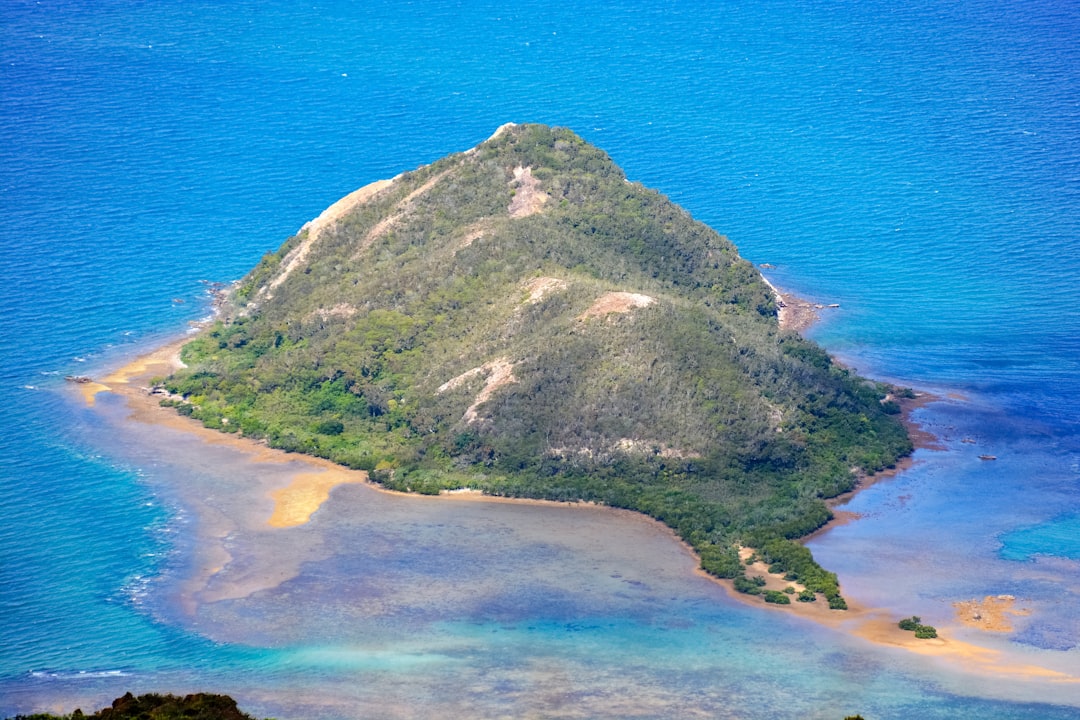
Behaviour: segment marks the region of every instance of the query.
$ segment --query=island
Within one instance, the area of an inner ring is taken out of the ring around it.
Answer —
[[[505,497],[597,503],[640,512],[666,524],[698,555],[703,570],[770,604],[822,601],[835,610],[847,608],[836,575],[821,567],[799,541],[831,521],[829,502],[910,454],[913,445],[901,420],[898,389],[857,376],[779,320],[786,303],[729,241],[660,194],[628,179],[606,154],[565,128],[507,124],[479,146],[401,175],[365,186],[333,204],[220,296],[217,318],[181,350],[184,367],[151,383],[161,403],[214,429],[359,470],[388,490],[428,494],[469,491]],[[784,590],[767,588],[753,568],[760,567],[789,584]],[[278,522],[298,521],[286,510]]]

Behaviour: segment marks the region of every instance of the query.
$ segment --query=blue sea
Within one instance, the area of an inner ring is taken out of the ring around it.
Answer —
[[[258,1],[5,0],[0,7],[0,270],[0,714],[97,709],[125,692],[227,692],[259,718],[844,718],[1077,718],[1080,708],[1080,5],[1060,0],[645,2]],[[917,451],[913,467],[858,494],[846,508],[860,516],[809,543],[854,601],[904,617],[913,614],[1010,665],[1046,668],[1066,680],[1005,673],[885,646],[778,611],[741,605],[694,571],[695,563],[670,536],[646,520],[603,510],[393,497],[357,485],[340,487],[306,526],[276,530],[266,526],[267,495],[300,466],[260,463],[238,450],[132,420],[120,399],[103,393],[90,408],[63,376],[100,375],[180,334],[210,312],[205,282],[233,281],[333,201],[354,189],[476,145],[507,121],[565,125],[606,150],[632,179],[657,189],[727,236],[778,285],[828,306],[811,335],[851,368],[938,395],[914,417],[940,438],[940,449]],[[965,628],[954,619],[953,602],[1010,594],[1025,611],[1006,635]]]

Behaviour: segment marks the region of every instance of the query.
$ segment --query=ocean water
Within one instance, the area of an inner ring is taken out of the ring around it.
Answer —
[[[0,306],[0,714],[101,707],[123,692],[229,691],[252,713],[287,718],[491,717],[664,717],[1071,718],[1080,713],[1080,684],[1001,675],[885,647],[775,611],[742,606],[693,573],[694,562],[666,534],[647,521],[588,509],[391,498],[358,486],[340,487],[307,526],[277,532],[265,527],[266,495],[296,468],[260,465],[243,453],[131,421],[114,397],[87,408],[62,376],[100,373],[180,332],[209,312],[204,281],[232,281],[338,196],[477,144],[507,120],[565,125],[608,151],[632,179],[656,188],[732,239],[777,284],[828,305],[812,335],[851,367],[938,394],[916,417],[941,438],[941,450],[918,450],[914,467],[857,495],[848,507],[862,516],[811,541],[816,557],[840,575],[846,596],[901,616],[913,614],[1013,661],[1080,677],[1080,50],[1080,13],[1072,3],[987,1],[674,3],[298,2],[162,3],[9,0],[0,10],[0,198],[6,234],[0,253],[6,284]],[[993,636],[955,624],[952,602],[1009,593],[1031,614],[1015,617],[1013,633]]]

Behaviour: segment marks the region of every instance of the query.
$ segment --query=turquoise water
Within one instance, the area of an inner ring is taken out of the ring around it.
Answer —
[[[0,296],[0,510],[0,714],[103,705],[122,692],[226,690],[254,713],[284,717],[708,716],[713,717],[1076,717],[1080,694],[1073,685],[981,677],[774,613],[736,605],[692,573],[693,563],[650,525],[600,514],[487,505],[395,503],[357,487],[341,488],[307,527],[276,534],[262,529],[257,498],[283,479],[282,469],[253,472],[247,459],[131,422],[109,400],[87,410],[61,379],[66,373],[98,374],[208,313],[202,280],[233,280],[331,202],[357,187],[473,146],[506,121],[564,124],[607,150],[632,178],[658,189],[728,236],[778,284],[839,308],[828,311],[813,335],[851,366],[946,396],[918,413],[946,450],[918,452],[916,467],[859,495],[849,506],[864,518],[829,532],[810,545],[855,599],[947,626],[954,601],[1008,592],[1032,610],[1007,637],[954,631],[1028,662],[1080,676],[1080,569],[1076,552],[1080,475],[1080,104],[1080,15],[1059,2],[858,3],[494,3],[37,3],[14,0],[0,12],[0,193],[7,240],[0,247],[7,288]],[[200,586],[209,547],[232,552],[231,572]]]
[[[1002,537],[1002,557],[1008,560],[1017,561],[1031,560],[1039,556],[1054,556],[1080,560],[1080,516],[1070,515],[1027,528],[1020,528]]]

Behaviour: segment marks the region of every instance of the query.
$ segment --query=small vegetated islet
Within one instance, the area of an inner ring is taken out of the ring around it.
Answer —
[[[900,629],[914,632],[916,638],[921,639],[933,639],[938,637],[936,628],[932,626],[922,624],[920,616],[913,616],[899,621],[898,625]]]

